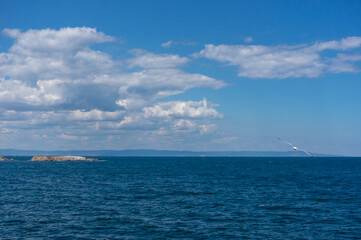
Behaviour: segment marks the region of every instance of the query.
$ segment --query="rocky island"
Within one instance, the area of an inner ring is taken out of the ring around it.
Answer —
[[[34,156],[30,161],[100,161],[97,159],[92,158],[88,158],[81,156],[50,156],[36,155],[38,156]]]
[[[12,161],[15,159],[8,159],[4,157],[0,156],[0,161]]]

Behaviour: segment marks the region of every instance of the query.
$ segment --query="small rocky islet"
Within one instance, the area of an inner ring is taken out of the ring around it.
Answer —
[[[101,161],[98,159],[92,158],[88,158],[81,156],[52,156],[36,155],[29,161]]]
[[[12,161],[15,159],[10,159],[0,156],[0,161]]]
[[[33,158],[29,161],[101,161],[98,159],[92,158],[88,158],[81,156],[50,156],[39,155],[32,157]],[[2,156],[0,156],[0,161],[14,161],[14,159],[9,159]]]

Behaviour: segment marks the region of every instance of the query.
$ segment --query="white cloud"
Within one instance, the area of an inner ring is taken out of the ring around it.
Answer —
[[[336,72],[335,68],[340,72],[354,72],[356,67],[353,65],[351,60],[340,62],[335,61],[333,57],[326,57],[320,54],[325,50],[342,51],[352,50],[361,46],[361,37],[350,37],[337,41],[320,42],[312,45],[289,46],[285,45],[277,46],[249,45],[219,45],[207,44],[204,49],[194,56],[199,57],[203,57],[227,63],[239,67],[238,75],[242,77],[257,78],[265,78],[269,79],[278,78],[303,77],[313,78],[319,76],[324,73],[331,72]],[[348,64],[349,67],[338,67],[337,63]],[[334,62],[331,67],[330,62]]]
[[[209,102],[205,99],[202,100],[198,102],[194,101],[173,101],[157,103],[147,107],[144,107],[142,112],[137,111],[133,112],[128,112],[121,121],[117,122],[114,121],[106,123],[99,127],[102,127],[114,129],[132,130],[136,129],[141,130],[149,129],[158,134],[160,132],[164,133],[165,131],[172,132],[197,132],[201,134],[205,134],[213,132],[217,127],[217,125],[213,123],[209,123],[210,120],[222,118],[224,116],[215,109],[218,105]]]
[[[161,44],[162,47],[167,48],[172,47],[170,46],[174,43],[173,42],[172,40],[168,40],[170,41]]]
[[[354,63],[354,62],[361,61],[361,55],[354,55],[338,54],[336,58],[331,59],[331,64],[329,70],[332,72],[338,73],[343,72],[352,72],[356,73],[361,71],[360,70]]]
[[[61,90],[59,86],[63,82],[59,80],[48,80],[38,81],[35,87],[28,86],[24,82],[17,80],[10,80],[0,79],[0,101],[4,104],[9,103],[11,104],[16,103],[36,106],[41,105],[50,105],[58,103],[63,101],[61,94]]]
[[[3,32],[6,35],[16,39],[16,43],[10,48],[10,52],[26,55],[34,56],[34,53],[39,54],[43,53],[48,54],[49,52],[56,53],[83,48],[93,43],[98,43],[112,41],[114,40],[114,38],[103,33],[97,32],[95,28],[80,27],[72,28],[69,27],[58,30],[51,29],[33,30],[29,30],[23,33],[16,29],[4,29]]]
[[[3,34],[6,36],[13,38],[18,38],[21,34],[20,30],[18,29],[9,29],[5,28],[3,31]]]
[[[356,48],[359,48],[361,45],[361,37],[349,37],[342,39],[339,41],[333,41],[319,42],[309,47],[318,50],[316,51],[331,50],[348,50]]]

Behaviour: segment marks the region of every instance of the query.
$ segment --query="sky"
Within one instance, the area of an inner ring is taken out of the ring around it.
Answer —
[[[1,0],[0,8],[0,148],[44,150],[149,149],[207,151],[289,151],[291,147],[276,139],[281,138],[311,152],[361,157],[361,2],[357,0],[329,1],[187,1],[78,1],[35,1]]]

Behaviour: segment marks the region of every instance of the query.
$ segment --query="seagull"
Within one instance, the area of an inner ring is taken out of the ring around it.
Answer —
[[[312,157],[314,156],[307,151],[303,149],[297,147],[292,144],[292,143],[285,141],[281,140],[279,137],[276,139],[287,144],[291,146],[294,151],[298,151],[297,150],[305,152],[305,153],[311,157]]]

